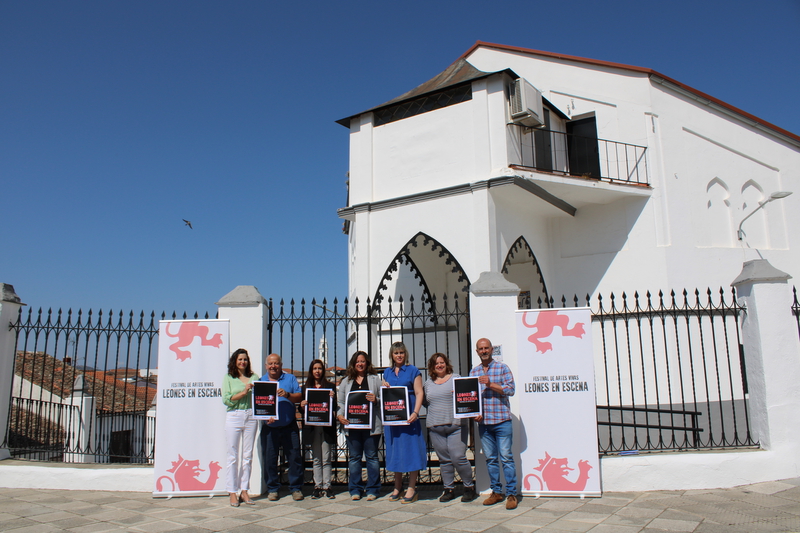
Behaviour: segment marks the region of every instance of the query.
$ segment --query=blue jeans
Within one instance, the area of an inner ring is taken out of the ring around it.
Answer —
[[[511,419],[497,424],[488,425],[479,423],[478,428],[482,446],[485,455],[491,490],[499,494],[504,494],[500,480],[500,464],[502,464],[504,478],[505,478],[507,495],[517,495],[517,482],[516,469],[512,449],[512,424]]]
[[[261,444],[264,454],[264,473],[268,493],[273,492],[277,493],[280,487],[280,477],[278,469],[279,449],[282,448],[288,464],[288,479],[290,492],[301,490],[304,479],[304,471],[298,427],[293,420],[288,425],[281,427],[272,427],[262,422],[261,437]]]
[[[348,490],[351,495],[360,494],[365,491],[378,497],[380,490],[380,468],[378,456],[378,450],[380,435],[370,435],[370,430],[350,429],[346,436],[349,455],[349,477]],[[363,480],[361,462],[362,454],[366,460],[367,480],[366,486]]]

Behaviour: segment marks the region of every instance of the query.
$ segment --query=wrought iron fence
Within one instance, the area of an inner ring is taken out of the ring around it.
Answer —
[[[600,454],[757,446],[749,431],[745,369],[739,341],[739,319],[743,309],[720,289],[718,296],[710,291],[694,293],[598,297],[593,314]],[[30,312],[10,325],[17,333],[14,398],[3,444],[16,455],[33,459],[93,462],[152,462],[154,453],[154,420],[151,408],[155,392],[158,321],[154,315]],[[409,347],[410,362],[423,370],[432,352],[448,353],[457,372],[464,376],[469,372],[472,349],[466,300],[458,296],[423,301],[386,299],[378,305],[345,300],[269,303],[268,326],[269,351],[281,354],[285,364],[302,382],[311,360],[322,357],[338,380],[355,350],[367,350],[377,368],[389,364],[389,344],[400,339]],[[347,450],[342,437],[335,449],[334,478],[344,483],[347,475]],[[86,405],[80,401],[89,395],[96,400],[93,426],[72,426]],[[422,475],[421,482],[440,483],[437,457],[429,449],[429,468]],[[592,305],[588,295],[583,302],[579,298],[541,301],[538,307]],[[800,309],[796,297],[791,310],[798,316]]]
[[[593,315],[595,342],[602,345],[602,364],[596,366],[599,445],[601,454],[674,450],[754,447],[759,444],[750,435],[746,373],[740,340],[739,321],[743,309],[736,301],[733,289],[727,299],[723,288],[716,296],[710,289],[703,293],[699,291],[653,295],[649,292],[642,297],[637,293],[630,299],[624,292],[621,298],[597,299],[598,308]]]
[[[342,377],[350,356],[357,350],[363,350],[370,354],[374,366],[380,370],[389,364],[389,346],[396,341],[404,341],[409,351],[409,362],[425,372],[428,357],[436,352],[446,353],[452,361],[455,372],[465,375],[469,373],[471,348],[468,311],[462,297],[456,296],[420,301],[388,298],[376,306],[369,302],[328,300],[294,303],[281,301],[276,309],[270,301],[269,327],[269,351],[280,354],[284,362],[302,382],[312,360],[322,358],[338,377]],[[345,483],[348,475],[348,453],[343,434],[340,434],[332,453],[332,474],[337,481]],[[420,476],[420,483],[441,483],[438,459],[430,446],[428,468]],[[379,455],[382,467],[386,464],[382,441]],[[307,449],[307,471],[310,475],[310,453]],[[468,454],[473,457],[474,446],[471,439]],[[383,467],[384,482],[392,482]],[[421,414],[423,429],[425,414],[424,409]]]
[[[10,325],[16,332],[15,374],[12,389],[12,407],[2,446],[8,447],[13,456],[71,462],[152,462],[154,454],[154,413],[152,409],[156,392],[158,319],[155,314],[109,313],[47,311],[30,309],[26,317],[21,310],[16,322]],[[172,320],[179,317],[173,312]]]
[[[649,181],[646,155],[647,147],[591,137],[585,137],[558,131],[526,127],[515,124],[509,124],[517,130],[518,146],[517,161],[511,162],[520,166],[548,172],[553,172],[596,179],[605,179],[617,182],[648,185]]]

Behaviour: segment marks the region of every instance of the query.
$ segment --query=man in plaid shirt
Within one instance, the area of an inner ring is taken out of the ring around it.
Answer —
[[[482,338],[476,342],[476,350],[482,362],[470,371],[470,376],[479,378],[483,408],[483,415],[475,418],[478,423],[479,433],[486,461],[492,493],[482,504],[493,505],[506,499],[506,509],[516,509],[518,502],[516,469],[512,449],[512,426],[509,397],[515,395],[515,385],[514,378],[508,366],[493,359],[493,345],[488,339]],[[507,499],[504,495],[500,477],[500,463],[502,465],[506,486]]]

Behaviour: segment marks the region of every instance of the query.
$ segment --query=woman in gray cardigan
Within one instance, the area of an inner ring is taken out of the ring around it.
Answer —
[[[352,500],[359,500],[365,494],[368,501],[377,500],[380,489],[380,471],[378,451],[382,428],[379,406],[381,383],[367,353],[363,351],[356,351],[351,358],[346,371],[346,376],[339,385],[337,418],[345,432],[349,457],[349,491]],[[346,417],[347,398],[350,391],[367,391],[366,400],[372,403],[371,429],[363,429],[347,428],[349,422]],[[367,483],[363,482],[361,465],[362,455],[366,461]]]

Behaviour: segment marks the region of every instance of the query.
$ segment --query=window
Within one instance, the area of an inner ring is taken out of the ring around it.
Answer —
[[[378,126],[459,103],[471,100],[472,96],[471,89],[471,82],[408,100],[374,111],[374,126]]]

